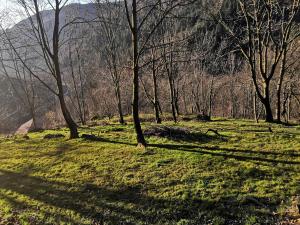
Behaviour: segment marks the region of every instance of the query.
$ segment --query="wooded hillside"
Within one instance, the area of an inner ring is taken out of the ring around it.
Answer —
[[[243,1],[211,1],[207,2],[198,0],[189,2],[169,2],[151,4],[142,1],[136,6],[141,8],[137,20],[142,25],[138,32],[139,64],[139,111],[143,113],[155,113],[158,123],[163,115],[171,114],[175,122],[180,114],[196,114],[237,118],[261,119],[286,122],[299,119],[299,106],[298,43],[298,29],[299,13],[296,4],[282,3],[266,5],[262,0],[243,8]],[[61,31],[58,35],[60,42],[58,56],[66,104],[74,120],[84,123],[93,118],[101,118],[119,115],[122,123],[122,117],[132,113],[132,82],[131,71],[133,56],[131,49],[131,31],[127,24],[126,9],[123,2],[114,2],[100,1],[99,3],[81,4],[72,4],[61,7],[58,18]],[[42,24],[36,23],[37,16],[23,20],[2,34],[3,49],[1,71],[2,76],[15,78],[17,73],[21,79],[30,80],[30,73],[42,88],[46,84],[50,87],[49,98],[55,98],[56,78],[52,76],[48,61],[42,56],[48,42],[41,45],[43,34],[51,43],[55,21],[55,10],[35,11],[35,15],[40,15]],[[55,126],[66,123],[63,114],[59,113],[60,104],[57,100],[57,108],[45,113],[52,116],[48,120],[44,112],[35,116],[40,117],[49,122],[37,126],[48,124]],[[0,119],[14,121],[14,115],[8,113]],[[20,5],[25,9],[29,9],[31,3],[25,1]],[[3,108],[11,108],[10,103],[4,103]],[[40,24],[43,30],[36,32],[32,28],[39,30]],[[244,52],[251,53],[251,59]],[[50,99],[44,99],[46,106]],[[12,122],[14,127],[21,124]],[[269,22],[271,29],[265,28]],[[17,93],[11,97],[17,99]],[[258,26],[261,30],[257,33]],[[255,9],[256,14],[251,13]]]

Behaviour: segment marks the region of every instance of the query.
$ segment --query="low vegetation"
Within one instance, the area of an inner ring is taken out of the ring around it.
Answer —
[[[99,136],[98,141],[90,141],[82,139],[68,140],[64,138],[44,139],[49,134],[67,134],[67,129],[31,133],[26,137],[0,138],[0,224],[171,224],[274,224],[285,221],[290,224],[299,220],[297,196],[300,192],[300,126],[272,125],[271,132],[267,123],[254,124],[245,120],[238,121],[217,119],[210,122],[179,122],[174,129],[180,127],[192,133],[193,138],[188,140],[177,135],[175,139],[167,137],[148,136],[149,147],[146,149],[136,148],[134,130],[131,124],[122,126],[115,124],[96,126],[92,128],[81,128],[80,132]],[[144,124],[144,129],[150,129],[154,126],[148,122]],[[174,123],[167,123],[163,126],[174,127]],[[218,130],[219,135],[207,130]]]

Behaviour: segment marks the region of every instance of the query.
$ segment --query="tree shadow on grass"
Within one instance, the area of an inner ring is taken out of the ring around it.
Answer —
[[[8,195],[2,194],[0,192],[0,199],[4,200],[10,204],[14,209],[11,214],[11,216],[7,218],[5,223],[1,223],[1,216],[0,219],[0,224],[20,224],[18,218],[17,218],[20,213],[29,211],[36,212],[37,208],[33,205],[29,205],[21,201],[17,201],[15,198]],[[64,215],[58,213],[56,216],[60,221],[68,222],[72,224],[78,224],[77,222],[70,218]],[[30,216],[30,225],[40,224],[42,225],[44,221],[38,221],[38,218],[36,218],[32,215],[28,215],[28,219]],[[51,216],[51,213],[41,209],[37,210],[42,214],[46,216]],[[59,224],[59,221],[57,221],[57,224]],[[0,212],[1,214],[1,210],[0,208]],[[23,218],[23,222],[25,222],[24,220]]]
[[[64,222],[68,222],[72,224],[84,224],[84,223],[59,213],[63,210],[70,210],[76,213],[81,218],[87,218],[93,221],[94,224],[175,224],[181,220],[187,220],[192,222],[192,224],[208,224],[210,220],[216,217],[222,217],[226,224],[238,224],[244,217],[240,218],[238,212],[244,207],[248,208],[250,205],[256,209],[263,207],[254,203],[242,203],[232,196],[224,196],[216,200],[212,200],[190,199],[186,200],[174,199],[158,199],[145,195],[145,189],[140,186],[124,186],[116,188],[103,187],[92,184],[71,184],[51,181],[25,174],[8,171],[4,170],[0,170],[0,190],[16,193],[27,197],[51,208],[55,207],[58,211],[47,215],[53,218],[59,223]],[[10,196],[1,194],[0,198],[4,199],[12,204],[15,210],[22,210],[37,211],[37,207],[34,208],[23,200],[17,200]],[[263,214],[259,217],[275,221],[278,218],[267,213]],[[249,208],[244,216],[252,215],[258,215],[256,211]],[[48,208],[38,207],[44,210]],[[40,221],[40,224],[44,221]]]
[[[300,165],[300,154],[295,152],[290,152],[282,153],[284,152],[266,151],[256,151],[252,150],[231,148],[219,147],[211,147],[207,146],[195,145],[199,142],[193,142],[196,143],[192,145],[184,144],[150,144],[147,146],[152,147],[166,149],[186,152],[202,154],[234,159],[241,161],[253,161],[257,162],[278,164],[293,165]],[[135,144],[116,140],[112,140],[103,138],[99,138],[99,142],[104,142],[108,143],[128,145],[132,146],[136,146]],[[214,138],[207,138],[205,143],[214,140]],[[291,160],[289,157],[295,157],[296,159]],[[279,159],[273,157],[281,157]]]
[[[299,157],[299,154],[293,153],[289,154],[276,152],[260,151],[244,150],[238,149],[222,148],[218,148],[203,146],[190,145],[164,144],[152,144],[148,146],[168,149],[170,150],[188,152],[208,155],[217,156],[221,157],[234,159],[242,161],[250,161],[263,162],[279,164],[296,165],[300,165],[300,161],[285,159],[284,157],[294,156],[295,157]],[[266,156],[272,157],[279,156],[284,159],[280,159],[268,158]]]
[[[41,153],[33,155],[28,155],[28,154],[27,150],[23,150],[23,154],[18,155],[13,157],[11,155],[5,156],[1,156],[0,159],[1,160],[20,159],[31,158],[35,158],[37,159],[43,157],[60,157],[68,153],[77,150],[73,146],[66,141],[67,142],[60,142],[56,145],[54,150],[48,151],[44,153]],[[31,150],[30,152],[32,153],[40,150]]]
[[[152,137],[165,138],[174,141],[179,142],[183,141],[187,142],[200,143],[207,143],[215,140],[222,141],[227,141],[226,136],[222,135],[221,135],[216,131],[210,129],[209,131],[213,131],[216,135],[208,135],[208,131],[207,133],[203,133],[192,129],[187,127],[182,127],[155,125],[157,126],[152,126],[147,129],[144,131],[144,135],[148,137]]]

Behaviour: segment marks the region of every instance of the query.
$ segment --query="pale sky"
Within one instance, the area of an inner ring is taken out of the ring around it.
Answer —
[[[10,26],[15,23],[21,20],[20,13],[17,13],[17,8],[15,4],[14,5],[14,0],[0,0],[0,16],[1,24],[5,26]],[[5,22],[4,20],[3,18],[5,18]]]
[[[10,0],[0,0],[0,6],[1,8],[5,8],[9,1],[10,2],[12,1]]]
[[[7,7],[11,7],[13,4],[14,0],[0,0],[0,8],[1,10],[6,8]],[[80,2],[84,4],[85,3],[92,2],[88,0],[74,0],[69,2]]]
[[[3,25],[7,27],[11,26],[24,18],[25,17],[20,14],[22,14],[15,3],[17,1],[15,0],[0,0],[0,21],[2,24]],[[84,4],[90,2],[92,2],[92,0],[69,0],[70,3],[78,2]],[[6,21],[3,20],[3,19],[5,15]]]
[[[0,9],[1,11],[10,5],[13,5],[11,4],[12,0],[0,0]]]

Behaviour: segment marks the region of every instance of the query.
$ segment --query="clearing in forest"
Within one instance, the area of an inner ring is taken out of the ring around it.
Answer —
[[[256,124],[252,121],[240,120],[219,120],[209,122],[186,121],[175,124],[168,122],[161,127],[145,122],[143,128],[148,133],[147,140],[150,146],[146,149],[137,148],[132,124],[122,126],[113,123],[91,128],[81,128],[81,133],[99,135],[98,141],[90,141],[82,139],[68,140],[64,138],[44,139],[45,134],[68,134],[66,129],[28,134],[27,138],[20,137],[0,139],[0,224],[172,224],[295,224],[299,221],[300,165],[300,126],[270,125],[266,123]],[[154,131],[167,129],[170,134],[158,134]]]

